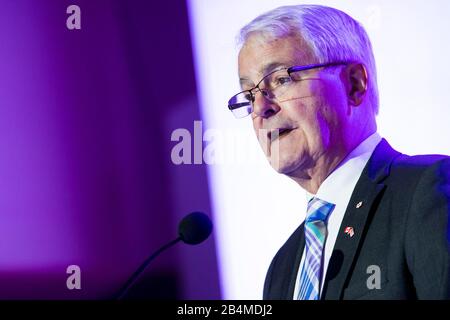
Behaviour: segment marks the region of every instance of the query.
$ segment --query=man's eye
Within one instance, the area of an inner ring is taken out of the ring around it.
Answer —
[[[245,94],[245,98],[249,101],[253,101],[253,96],[250,92]]]
[[[287,77],[282,77],[276,78],[274,82],[275,86],[278,86],[288,84],[293,81],[292,80],[289,76],[285,76]]]

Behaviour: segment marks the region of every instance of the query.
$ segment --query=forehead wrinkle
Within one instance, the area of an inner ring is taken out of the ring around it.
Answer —
[[[297,35],[296,36],[292,35],[287,37],[272,39],[268,39],[257,35],[252,35],[243,45],[239,53],[239,60],[244,50],[248,56],[247,57],[247,65],[250,61],[253,63],[263,62],[262,67],[255,66],[246,71],[252,74],[243,75],[239,79],[241,86],[245,83],[251,85],[256,85],[255,81],[259,81],[265,76],[279,67],[290,67],[294,65],[301,65],[313,63],[315,59],[311,49],[306,43],[302,37]],[[277,51],[282,50],[287,46],[289,47],[284,56],[277,55]],[[272,49],[278,44],[282,45],[276,50]],[[269,61],[264,63],[264,59]]]

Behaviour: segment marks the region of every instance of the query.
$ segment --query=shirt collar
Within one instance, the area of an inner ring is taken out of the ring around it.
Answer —
[[[325,201],[338,205],[343,201],[342,194],[346,192],[349,198],[364,168],[376,147],[381,140],[381,136],[376,132],[368,137],[349,153],[339,165],[335,168],[321,184],[316,195],[306,192],[307,199],[308,201],[315,196]]]

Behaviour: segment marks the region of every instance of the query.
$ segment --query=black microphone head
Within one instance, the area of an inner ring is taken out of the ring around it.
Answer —
[[[181,220],[179,224],[178,231],[180,237],[183,242],[194,245],[202,242],[208,238],[212,231],[213,226],[211,221],[207,215],[201,212],[192,212],[186,216]]]

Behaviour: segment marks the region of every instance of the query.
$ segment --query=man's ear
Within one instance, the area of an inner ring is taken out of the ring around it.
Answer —
[[[348,100],[352,106],[359,106],[363,102],[366,91],[367,93],[368,77],[367,72],[365,66],[361,63],[351,63],[345,67],[344,71],[344,75],[346,86],[346,92]]]

